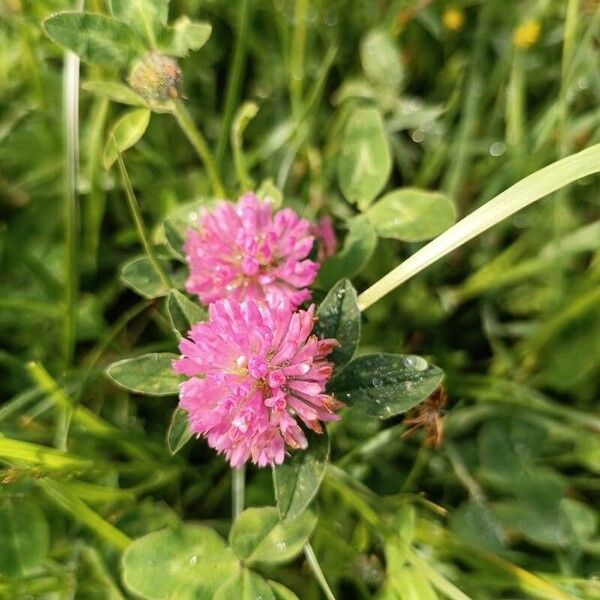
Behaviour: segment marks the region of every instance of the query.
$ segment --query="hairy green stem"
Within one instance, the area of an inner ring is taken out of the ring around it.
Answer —
[[[168,288],[172,287],[169,278],[157,258],[153,249],[144,225],[142,214],[124,163],[121,154],[118,152],[117,159],[122,182],[129,208],[139,239],[148,258],[164,286]]]
[[[247,41],[248,35],[250,16],[251,0],[241,0],[241,4],[236,19],[238,26],[237,38],[228,77],[225,100],[225,107],[222,126],[217,146],[216,155],[216,161],[219,168],[222,164],[223,160],[235,109],[237,102],[244,69],[246,60]]]
[[[304,546],[304,553],[307,561],[324,594],[328,600],[335,600],[335,597],[329,586],[312,547],[310,543],[309,543]]]
[[[225,189],[218,172],[214,158],[210,151],[203,135],[195,125],[192,118],[184,104],[179,100],[175,102],[173,114],[180,127],[196,151],[204,166],[209,179],[213,194],[217,197],[221,198],[225,196]]]
[[[232,468],[232,519],[234,522],[243,510],[244,506],[245,466],[237,468]]]

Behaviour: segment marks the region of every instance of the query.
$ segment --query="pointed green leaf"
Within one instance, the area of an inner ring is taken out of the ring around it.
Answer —
[[[359,408],[371,417],[388,418],[407,411],[426,399],[443,381],[443,371],[437,367],[430,364],[422,357],[410,355],[380,354],[361,355],[348,363],[341,372],[335,377],[330,386],[331,391],[335,392],[338,399],[344,402],[349,406]]]
[[[190,226],[181,221],[171,218],[167,218],[164,222],[164,232],[167,245],[174,257],[181,261],[185,262],[185,254],[183,248],[186,232],[189,227]]]
[[[173,412],[167,433],[167,445],[170,452],[173,455],[177,454],[187,443],[193,436],[189,429],[189,421],[187,413],[183,410],[177,407]]]
[[[333,257],[322,264],[316,282],[321,288],[330,289],[341,277],[351,278],[359,273],[370,259],[376,247],[377,241],[377,236],[373,227],[366,217],[360,216],[348,221],[349,231],[345,239],[342,250]]]
[[[222,538],[212,529],[198,525],[184,525],[178,528],[156,531],[134,541],[124,553],[122,559],[123,582],[127,590],[139,597],[152,600],[174,599],[213,598],[219,587],[239,570],[239,563]]]
[[[266,580],[256,573],[248,569],[244,568],[223,584],[214,596],[213,600],[251,600],[276,600],[276,596],[269,585]]]
[[[279,583],[270,579],[268,582],[274,593],[277,600],[299,600],[297,595],[291,590]]]
[[[146,131],[151,116],[151,112],[148,108],[131,109],[123,114],[117,121],[109,133],[103,159],[103,165],[107,169],[116,161],[118,154],[122,153],[137,143]]]
[[[317,494],[324,476],[330,453],[330,442],[326,431],[321,435],[310,432],[308,436],[308,447],[304,450],[297,451],[292,457],[273,469],[273,478],[276,501],[281,519],[293,519],[305,511]]]
[[[271,178],[268,178],[262,181],[255,194],[262,200],[268,200],[272,203],[274,210],[281,206],[283,199],[283,195],[280,189],[279,189]]]
[[[229,537],[231,547],[235,554],[248,565],[258,562],[273,563],[279,563],[288,561],[297,555],[308,541],[316,523],[316,516],[309,511],[305,511],[294,519],[280,521],[277,509],[273,507],[264,507],[260,508],[249,508],[242,512],[233,525]]]
[[[184,381],[184,377],[173,370],[172,365],[173,360],[179,359],[178,355],[171,353],[151,353],[114,362],[106,368],[106,374],[117,385],[133,393],[154,396],[177,395],[179,391],[179,385]]]
[[[349,117],[345,127],[342,143],[342,147],[338,162],[338,181],[345,198],[351,202],[357,204],[361,210],[365,210],[386,184],[391,172],[392,163],[387,139],[384,131],[382,118],[379,112],[373,108],[358,108]]]
[[[182,16],[175,22],[173,26],[164,31],[160,43],[160,47],[165,53],[176,56],[184,57],[188,55],[190,51],[194,51],[198,50],[204,46],[210,37],[212,31],[212,27],[209,23],[192,21],[186,16]]]
[[[127,85],[113,81],[101,81],[96,80],[85,82],[82,86],[83,89],[98,96],[107,98],[115,102],[132,106],[145,107],[146,103],[144,99],[135,92]]]
[[[174,289],[169,295],[167,306],[169,316],[174,331],[178,332],[181,336],[185,336],[193,324],[206,320],[208,315],[207,310],[195,302],[189,299],[182,293]]]
[[[0,497],[0,577],[18,577],[29,573],[38,567],[48,554],[50,545],[48,524],[43,514],[35,504],[25,500],[15,500]]]
[[[320,338],[334,338],[340,343],[340,347],[334,349],[328,358],[335,363],[337,367],[341,367],[351,359],[357,347],[360,338],[361,322],[361,317],[357,302],[357,296],[356,291],[352,285],[346,278],[336,284],[329,292],[319,307],[317,313],[318,320],[315,326],[315,334]]]
[[[415,188],[405,188],[389,192],[369,208],[366,215],[380,237],[392,238],[408,242],[416,242],[430,239],[436,236],[448,228],[455,222],[456,212],[452,201],[443,194]]]
[[[61,46],[74,52],[85,62],[104,64],[111,66],[126,66],[134,56],[143,50],[143,45],[137,34],[125,23],[111,17],[95,13],[81,12],[63,12],[52,16],[45,20],[43,26],[47,34],[53,41]]]

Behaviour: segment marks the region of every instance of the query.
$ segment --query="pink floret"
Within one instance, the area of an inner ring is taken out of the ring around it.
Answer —
[[[307,259],[314,242],[309,221],[301,218],[291,209],[284,209],[273,214],[271,202],[259,200],[252,192],[241,197],[237,204],[221,201],[213,211],[204,211],[200,218],[199,228],[188,230],[184,248],[190,269],[190,273],[186,286],[189,292],[197,295],[205,305],[226,298],[239,301],[250,300],[286,300],[295,308],[312,297],[307,287],[315,280],[320,264]]]
[[[325,357],[339,344],[335,339],[319,340],[312,332],[314,320],[314,304],[307,310],[294,311],[288,302],[258,304],[252,300],[241,303],[227,299],[210,305],[208,322],[195,324],[180,344],[181,358],[174,362],[174,369],[190,377],[180,388],[180,407],[188,412],[191,432],[205,437],[212,448],[225,455],[233,467],[240,467],[249,460],[260,466],[282,464],[287,447],[295,449],[306,447],[307,441],[298,421],[318,433],[323,432],[320,423],[340,419],[335,413],[342,405],[324,390],[334,367]]]

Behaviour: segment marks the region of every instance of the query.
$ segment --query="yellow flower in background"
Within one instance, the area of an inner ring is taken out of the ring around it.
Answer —
[[[522,23],[513,30],[513,42],[518,48],[527,49],[534,45],[539,40],[541,29],[540,23],[533,18]]]
[[[462,11],[454,7],[448,7],[444,12],[442,16],[442,22],[446,28],[452,31],[459,31],[463,27],[465,19]]]

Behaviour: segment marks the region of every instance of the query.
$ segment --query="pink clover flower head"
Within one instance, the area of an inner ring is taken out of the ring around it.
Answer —
[[[332,219],[328,216],[324,216],[317,224],[312,226],[312,233],[315,239],[319,244],[317,257],[319,262],[323,262],[325,259],[333,257],[337,251],[338,241],[333,226]]]
[[[311,297],[310,291],[306,288],[315,280],[320,264],[307,259],[314,242],[309,221],[301,218],[290,208],[283,209],[273,214],[271,202],[259,200],[254,193],[246,193],[236,204],[229,202],[221,202],[211,211],[204,211],[200,218],[199,228],[188,231],[184,247],[190,269],[190,273],[186,286],[190,293],[197,294],[201,302],[208,304],[226,298],[239,301],[272,299],[276,301],[287,300],[295,308]]]
[[[321,423],[340,419],[335,411],[344,406],[324,390],[332,374],[333,364],[325,358],[339,343],[333,339],[319,339],[312,334],[315,307],[294,312],[289,303],[257,303],[251,300],[242,302],[227,299],[210,305],[208,321],[194,324],[180,344],[181,358],[173,363],[174,370],[190,377],[180,388],[179,406],[187,412],[191,432],[207,438],[208,444],[218,452],[224,454],[233,467],[239,467],[249,460],[260,466],[280,464],[284,461],[286,446],[295,449],[306,448],[307,440],[299,422],[316,432],[322,433]]]

